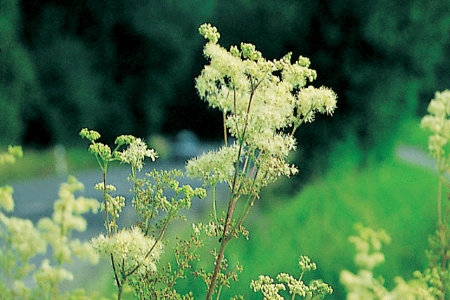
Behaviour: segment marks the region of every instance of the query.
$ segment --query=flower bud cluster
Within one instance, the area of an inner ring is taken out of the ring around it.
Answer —
[[[23,219],[12,217],[9,218],[4,215],[0,213],[0,223],[4,225],[6,230],[8,234],[6,238],[11,248],[17,251],[18,255],[22,261],[27,261],[32,257],[39,253],[45,253],[47,245],[45,241],[42,237],[40,232],[34,226],[31,221],[27,219]]]
[[[357,253],[355,257],[355,263],[360,267],[368,270],[372,270],[375,267],[384,262],[385,258],[383,253],[381,251],[382,243],[390,243],[390,237],[384,230],[376,231],[370,228],[366,228],[360,224],[356,224],[355,227],[359,234],[357,236],[353,236],[349,237],[349,241],[354,244]]]
[[[131,135],[122,135],[116,138],[115,143],[116,147],[113,151],[109,146],[96,141],[102,136],[97,131],[86,129],[88,128],[83,128],[79,134],[82,137],[87,139],[92,142],[88,149],[97,157],[100,166],[105,172],[109,162],[112,161],[117,160],[122,163],[126,163],[131,165],[133,169],[140,171],[143,167],[145,158],[148,157],[154,162],[158,156],[154,149],[149,149],[144,141]],[[120,147],[128,145],[126,149],[119,151]]]
[[[257,280],[252,280],[251,284],[250,285],[254,292],[258,292],[259,291],[263,294],[264,298],[265,299],[282,300],[284,299],[279,293],[280,290],[285,290],[286,288],[283,284],[279,283],[274,283],[274,281],[271,277],[263,275],[260,275]]]
[[[14,202],[12,194],[13,194],[13,187],[6,185],[1,187],[0,188],[0,209],[3,209],[8,212],[14,210]],[[17,158],[21,158],[23,155],[22,147],[18,146],[8,146],[8,151],[5,153],[0,153],[0,166],[8,163],[10,164],[14,164]]]
[[[424,116],[421,121],[421,127],[429,129],[432,133],[429,138],[428,145],[429,150],[433,157],[438,159],[443,158],[447,155],[445,148],[450,138],[450,90],[445,90],[444,92],[435,92],[435,98],[431,100],[428,106],[428,113],[430,114]]]
[[[74,229],[81,232],[86,230],[87,226],[86,219],[81,215],[90,212],[97,213],[101,204],[95,199],[86,198],[82,196],[75,198],[74,193],[84,190],[84,185],[73,177],[69,177],[68,182],[61,185],[59,193],[59,199],[54,202],[54,210],[52,218],[43,218],[38,223],[38,227],[42,233],[42,237],[52,246],[54,258],[60,263],[72,261],[73,256],[89,258],[92,263],[98,262],[98,257],[88,242],[81,243],[79,240],[74,239],[69,242],[68,239]]]
[[[298,280],[291,275],[286,273],[279,273],[276,278],[279,283],[274,283],[274,280],[270,277],[261,275],[258,279],[251,282],[251,287],[255,292],[259,291],[264,295],[264,299],[285,299],[278,293],[281,291],[286,289],[285,283],[287,285],[289,292],[293,300],[297,294],[301,297],[305,297],[312,298],[317,295],[322,297],[333,292],[333,289],[329,285],[318,280],[314,280],[307,286],[302,279],[303,275],[308,272],[317,268],[315,263],[311,261],[309,257],[305,256],[300,256],[299,261],[299,265],[302,271]]]
[[[14,190],[13,189],[11,186],[6,185],[1,187],[0,188],[0,208],[2,208],[6,211],[12,211],[14,208],[14,202],[13,197],[12,195]]]
[[[118,157],[120,162],[129,164],[135,167],[139,172],[142,168],[145,157],[149,157],[154,162],[158,156],[154,149],[148,149],[144,141],[139,138],[136,138],[131,141],[128,148],[123,151],[118,153]]]

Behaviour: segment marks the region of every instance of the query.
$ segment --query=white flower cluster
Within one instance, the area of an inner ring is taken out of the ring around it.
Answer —
[[[436,299],[432,294],[436,292],[429,288],[426,283],[431,278],[424,278],[428,276],[436,280],[435,274],[431,274],[425,275],[417,272],[413,275],[417,278],[407,282],[400,277],[395,277],[395,288],[391,291],[384,287],[384,279],[378,276],[374,278],[373,268],[384,262],[384,255],[381,251],[382,244],[390,241],[390,238],[384,230],[376,231],[370,228],[366,228],[359,224],[354,227],[358,230],[359,235],[350,237],[350,241],[354,244],[357,251],[355,258],[355,262],[360,269],[356,274],[346,270],[341,271],[340,277],[340,281],[347,290],[347,300],[368,299],[390,299],[395,300],[412,299],[422,299],[427,300]]]
[[[119,159],[122,163],[127,163],[135,167],[139,171],[141,170],[144,164],[143,162],[145,157],[149,157],[154,162],[158,156],[154,149],[148,149],[146,143],[142,140],[140,138],[136,138],[130,143],[127,149],[123,151],[118,153]]]
[[[261,178],[265,179],[259,182],[263,186],[283,175],[289,176],[297,172],[296,168],[286,163],[287,155],[297,147],[293,132],[304,122],[312,122],[316,112],[332,114],[336,106],[336,95],[332,90],[325,88],[304,87],[308,81],[313,81],[316,77],[316,71],[309,69],[310,61],[302,56],[292,64],[290,52],[280,60],[267,61],[253,44],[242,43],[239,48],[233,45],[229,52],[217,43],[220,36],[216,28],[207,23],[200,27],[199,31],[209,42],[205,45],[204,54],[210,62],[196,79],[196,86],[201,98],[207,101],[211,107],[218,107],[223,113],[226,127],[231,135],[236,138],[240,156],[226,162],[227,155],[220,157],[223,147],[219,152],[206,154],[204,159],[200,158],[189,161],[187,166],[188,172],[192,177],[200,177],[210,182],[229,180],[233,170],[231,164],[251,157],[249,165],[258,167]],[[234,143],[233,148],[227,154],[234,152],[237,147]],[[221,171],[222,165],[226,170]],[[211,166],[207,165],[210,160]]]
[[[317,268],[316,264],[310,260],[311,259],[307,256],[302,255],[299,259],[299,266],[303,273],[304,272],[308,272],[312,270],[316,270]]]
[[[421,128],[428,128],[433,134],[429,137],[428,146],[430,153],[436,158],[443,158],[446,154],[443,146],[447,145],[450,138],[450,90],[445,90],[444,92],[435,92],[435,98],[430,101],[428,108],[429,114],[423,117],[421,123]]]
[[[7,211],[12,211],[14,208],[14,201],[12,196],[13,192],[13,187],[6,185],[1,187],[0,188],[0,209],[2,208]],[[10,164],[14,164],[16,159],[23,156],[23,152],[21,146],[8,146],[8,153],[0,153],[0,166],[8,163]]]
[[[317,268],[315,263],[311,261],[309,257],[305,256],[300,256],[299,261],[299,265],[302,271],[298,280],[291,275],[286,273],[279,273],[276,278],[279,283],[274,283],[273,279],[267,276],[260,275],[257,281],[251,281],[251,287],[255,292],[259,291],[264,295],[264,299],[284,299],[278,292],[282,290],[286,290],[286,286],[283,284],[287,284],[289,292],[294,300],[296,294],[298,296],[312,298],[317,295],[321,297],[327,294],[331,294],[334,290],[329,285],[318,280],[313,280],[308,286],[302,280],[303,274]]]
[[[290,275],[285,273],[280,273],[277,277],[278,282],[283,282],[287,284],[290,295],[298,295],[302,297],[306,297],[311,298],[317,294],[322,296],[326,294],[331,294],[333,291],[329,285],[318,280],[315,280],[310,283],[308,287],[301,279],[297,279]]]
[[[385,258],[383,253],[381,252],[382,244],[390,242],[390,238],[388,234],[383,230],[376,231],[370,228],[363,227],[361,224],[356,224],[355,227],[359,234],[357,236],[353,236],[349,237],[349,241],[354,244],[357,253],[355,257],[355,261],[356,265],[366,270],[370,270],[384,262]]]
[[[160,242],[155,245],[156,242],[154,238],[146,236],[144,234],[139,227],[133,227],[130,229],[124,229],[109,237],[102,234],[92,239],[91,243],[94,249],[103,257],[109,259],[112,253],[119,270],[123,270],[123,272],[127,273],[135,269],[140,274],[144,275],[149,272],[154,272],[157,268],[157,263],[163,251],[163,246]]]
[[[16,158],[20,158],[23,156],[23,152],[21,147],[19,146],[8,146],[8,152],[6,153],[0,153],[0,166],[6,164],[14,164],[16,160]]]
[[[47,245],[45,241],[42,237],[40,232],[34,227],[31,221],[27,219],[23,219],[12,217],[8,218],[0,212],[0,221],[5,227],[8,233],[6,237],[8,239],[8,243],[19,255],[21,260],[25,261],[39,253],[45,253]]]
[[[279,293],[280,290],[284,290],[286,289],[284,285],[280,283],[274,283],[273,279],[268,276],[260,275],[257,280],[252,280],[250,286],[253,290],[255,292],[260,291],[263,295],[265,300],[282,300],[284,299]]]
[[[54,202],[54,210],[52,218],[43,218],[39,220],[38,227],[42,233],[42,237],[52,246],[53,251],[53,255],[59,263],[66,262],[71,262],[74,255],[81,257],[89,258],[92,263],[98,262],[98,257],[87,242],[82,243],[76,239],[69,241],[70,236],[73,230],[81,232],[86,230],[87,226],[86,219],[81,215],[90,211],[96,214],[101,204],[95,199],[86,198],[82,196],[75,198],[74,192],[84,190],[84,185],[73,177],[69,177],[68,182],[61,184],[59,192],[59,199]]]
[[[238,155],[238,146],[234,144],[228,147],[223,147],[217,151],[211,151],[189,161],[186,166],[186,171],[188,176],[196,178],[203,178],[205,184],[212,185],[229,180],[233,175],[235,171],[235,161]]]
[[[205,233],[207,237],[215,237],[219,236],[220,232],[223,231],[223,226],[217,224],[213,222],[210,222],[206,224],[204,224],[202,222],[195,224],[194,222],[192,225],[194,233],[198,236],[203,232]]]
[[[39,284],[41,288],[46,287],[44,286],[52,287],[56,285],[61,281],[66,280],[72,281],[74,277],[72,273],[62,268],[58,267],[56,268],[51,266],[49,260],[45,259],[42,263],[40,269],[34,274],[34,278],[37,284]]]

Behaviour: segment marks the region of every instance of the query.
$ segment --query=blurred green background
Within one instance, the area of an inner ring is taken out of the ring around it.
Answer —
[[[203,140],[214,140],[221,136],[221,116],[198,99],[193,82],[207,61],[202,56],[203,38],[196,32],[199,25],[207,21],[218,27],[224,47],[243,42],[254,43],[267,59],[279,58],[288,52],[311,58],[311,67],[319,72],[314,86],[329,86],[338,94],[338,108],[333,117],[319,115],[315,122],[301,127],[296,134],[300,148],[293,159],[300,167],[300,175],[294,179],[281,182],[263,194],[260,206],[248,223],[252,236],[250,242],[235,243],[243,253],[245,270],[238,285],[244,294],[250,280],[263,272],[273,276],[282,271],[295,272],[298,255],[309,254],[319,265],[316,275],[333,284],[336,299],[343,299],[343,292],[336,281],[340,268],[352,269],[353,248],[347,241],[355,222],[360,221],[369,226],[387,229],[394,241],[386,248],[387,264],[380,270],[390,283],[395,275],[410,276],[412,271],[425,265],[424,256],[428,236],[434,229],[436,176],[431,172],[398,160],[395,156],[395,146],[403,144],[418,146],[426,151],[426,134],[421,133],[418,124],[433,93],[450,87],[450,2],[446,0],[409,0],[405,1],[369,0],[312,1],[278,0],[251,1],[247,0],[149,0],[145,1],[129,0],[32,1],[0,0],[0,145],[19,144],[25,146],[25,161],[16,166],[16,172],[5,169],[0,172],[2,182],[29,176],[51,175],[53,171],[38,164],[51,164],[53,146],[61,143],[67,147],[69,170],[94,167],[83,156],[85,143],[77,134],[83,126],[102,132],[105,141],[111,142],[118,134],[132,134],[149,139],[156,135],[171,137],[183,129],[192,130]]]

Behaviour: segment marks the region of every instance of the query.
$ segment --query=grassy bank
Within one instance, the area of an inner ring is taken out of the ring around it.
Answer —
[[[5,184],[20,180],[24,180],[34,178],[52,176],[57,174],[57,165],[61,163],[55,154],[55,149],[53,148],[42,150],[36,150],[24,148],[24,156],[16,161],[16,163],[12,165],[7,164],[0,168],[0,184]],[[67,165],[67,173],[72,174],[78,171],[92,169],[98,167],[97,163],[94,156],[88,152],[86,148],[81,147],[65,149],[65,162]],[[6,151],[7,146],[2,147],[2,151]]]
[[[355,233],[353,226],[358,223],[377,229],[385,229],[390,235],[393,241],[384,247],[387,262],[376,270],[376,275],[382,275],[386,280],[386,286],[392,287],[394,276],[401,276],[407,279],[411,278],[413,270],[422,269],[426,266],[425,253],[428,236],[435,230],[436,214],[437,176],[433,172],[402,161],[392,155],[381,163],[373,161],[361,168],[361,157],[353,140],[349,140],[337,147],[330,159],[330,168],[325,176],[310,183],[294,197],[282,196],[261,199],[264,205],[257,204],[245,223],[250,232],[250,241],[234,240],[227,252],[230,267],[238,262],[245,267],[238,283],[233,283],[231,291],[224,289],[221,299],[227,299],[236,294],[246,295],[246,299],[261,298],[250,290],[249,283],[261,274],[275,276],[282,271],[298,275],[297,260],[300,254],[309,256],[318,264],[318,271],[312,273],[306,280],[320,278],[332,285],[335,291],[328,299],[345,299],[345,293],[338,280],[340,272],[344,269],[357,272],[353,261],[355,251],[347,238]],[[39,176],[49,176],[55,174],[55,157],[53,151],[35,152],[25,150],[25,154],[12,169],[0,170],[0,181],[5,182]],[[413,120],[403,126],[399,132],[398,143],[417,146],[426,151],[427,134],[418,128],[418,122]],[[97,167],[95,159],[84,149],[68,149],[66,154],[69,172]],[[205,288],[200,278],[194,281],[180,281],[179,290],[198,292],[195,298],[201,298]],[[175,235],[189,234],[191,219],[186,223],[175,223],[169,235],[173,241]],[[105,277],[97,278],[97,282],[110,283],[105,294],[110,295],[114,290],[112,283],[112,272],[109,268],[100,273]],[[94,286],[88,290],[104,288],[103,284]],[[208,259],[212,256],[205,251],[201,256]],[[196,269],[200,268],[200,263],[193,263]],[[171,256],[171,251],[167,249],[166,253]],[[211,243],[218,246],[217,240]]]
[[[353,259],[355,252],[353,245],[348,242],[348,237],[356,234],[353,225],[358,222],[376,229],[385,229],[390,235],[393,241],[383,248],[387,262],[375,270],[376,275],[382,275],[386,280],[386,286],[392,288],[394,277],[401,276],[410,280],[413,271],[426,267],[425,251],[428,245],[428,236],[434,232],[436,225],[437,176],[432,171],[418,167],[397,158],[393,154],[381,163],[372,161],[362,168],[360,155],[353,141],[349,140],[336,148],[334,154],[330,157],[331,167],[325,176],[312,182],[295,197],[289,198],[282,196],[264,200],[263,210],[258,210],[258,204],[250,214],[246,223],[250,233],[250,241],[235,241],[228,250],[229,263],[231,267],[238,261],[245,267],[238,283],[234,283],[232,292],[226,290],[222,292],[224,300],[235,294],[247,295],[248,299],[256,297],[249,288],[250,281],[263,274],[275,277],[280,271],[298,275],[297,260],[300,254],[310,256],[318,265],[318,270],[305,280],[320,278],[332,285],[336,291],[326,299],[345,299],[345,292],[339,282],[339,274],[344,269],[357,272]],[[399,132],[397,143],[417,146],[426,151],[427,133],[420,130],[418,122],[414,120],[404,125]],[[200,280],[182,285],[188,289],[202,284]]]

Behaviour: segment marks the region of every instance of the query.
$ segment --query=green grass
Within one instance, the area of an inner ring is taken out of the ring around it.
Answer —
[[[410,279],[414,270],[421,270],[426,266],[425,251],[428,245],[428,238],[436,228],[437,175],[428,170],[405,163],[392,156],[382,163],[372,162],[364,168],[360,168],[361,158],[353,140],[349,140],[337,147],[331,158],[331,168],[324,177],[311,183],[292,199],[264,199],[264,210],[250,215],[247,226],[251,233],[250,241],[237,243],[236,253],[230,255],[237,257],[238,251],[244,255],[240,260],[245,269],[234,292],[249,294],[248,283],[260,274],[276,276],[280,271],[298,275],[297,259],[300,254],[310,256],[318,265],[318,270],[312,274],[311,279],[320,278],[332,285],[335,290],[334,294],[326,299],[345,299],[345,293],[339,282],[339,272],[345,269],[355,272],[356,268],[353,262],[355,251],[353,247],[348,241],[348,237],[356,234],[353,227],[356,222],[377,229],[385,229],[390,235],[393,241],[384,247],[387,262],[375,270],[377,275],[382,275],[386,280],[386,286],[392,288],[394,277],[399,276]],[[426,150],[427,133],[414,127],[418,122],[410,122],[400,129],[398,143],[418,146]]]
[[[248,300],[258,297],[249,288],[250,281],[263,274],[275,277],[280,271],[298,275],[297,261],[300,254],[310,256],[318,265],[318,270],[306,277],[306,281],[319,278],[332,285],[335,291],[328,299],[345,299],[345,292],[339,282],[339,274],[344,269],[357,272],[353,259],[355,252],[353,245],[348,242],[348,237],[356,234],[353,227],[358,222],[376,229],[385,229],[390,235],[393,241],[383,248],[387,261],[375,270],[376,275],[382,275],[386,280],[386,286],[392,288],[394,277],[399,276],[410,279],[414,270],[421,270],[426,266],[425,251],[428,245],[428,236],[434,232],[436,221],[436,195],[437,177],[431,172],[394,159],[379,165],[373,165],[363,169],[334,169],[329,171],[325,177],[310,184],[294,198],[271,199],[271,208],[258,211],[257,206],[250,214],[245,226],[250,230],[250,241],[241,239],[232,243],[227,251],[230,267],[239,261],[245,268],[238,281],[232,284],[232,290],[224,289],[222,298],[227,299],[236,294],[244,294]],[[197,298],[204,294],[202,280],[180,282],[180,290],[187,290],[200,287]],[[203,253],[203,257],[209,257],[209,253]]]
[[[357,149],[355,140],[351,138],[337,146],[330,159],[330,168],[326,175],[309,184],[297,196],[290,198],[284,196],[261,199],[262,203],[257,203],[246,221],[246,226],[250,231],[250,241],[241,239],[232,243],[226,253],[231,267],[238,261],[245,267],[238,283],[232,283],[232,291],[225,289],[221,299],[227,299],[234,294],[243,294],[248,299],[260,298],[260,295],[253,294],[249,287],[250,281],[263,274],[275,277],[280,272],[288,272],[294,275],[298,274],[297,259],[300,254],[309,256],[318,264],[318,270],[310,274],[305,280],[320,278],[332,285],[335,291],[328,299],[345,299],[345,293],[338,280],[340,271],[347,269],[355,273],[356,268],[353,262],[355,251],[348,241],[348,237],[355,234],[353,227],[355,223],[359,222],[366,226],[386,230],[392,238],[392,242],[383,248],[386,256],[386,263],[376,269],[376,275],[382,275],[386,280],[386,286],[392,287],[394,276],[401,276],[407,279],[411,278],[413,270],[425,268],[426,262],[424,252],[427,246],[427,237],[435,231],[436,215],[437,175],[429,171],[409,164],[392,157],[381,163],[371,161],[368,166],[361,167],[361,154]],[[8,170],[0,170],[0,182],[54,174],[54,156],[52,151],[34,152],[25,150],[25,156]],[[421,147],[425,152],[428,133],[420,129],[418,120],[411,120],[399,129],[397,143]],[[84,149],[67,149],[69,172],[97,167],[95,159]],[[197,289],[197,298],[204,294],[204,284],[200,279],[193,281],[180,281],[179,291]],[[109,268],[101,272],[105,277],[100,280],[102,287],[108,291],[103,295],[111,295],[115,290],[111,280],[111,271]],[[169,239],[173,240],[173,236],[188,233],[192,219],[186,224],[174,224],[173,232],[169,233]],[[203,257],[209,258],[211,254],[203,253]],[[171,256],[171,251],[167,249],[166,253]]]
[[[0,184],[6,184],[14,181],[32,179],[30,178],[46,177],[56,175],[56,161],[53,148],[51,149],[38,151],[25,148],[23,157],[16,160],[16,163],[12,165],[3,165],[0,169]],[[68,173],[71,174],[78,171],[92,169],[98,167],[95,157],[85,148],[78,147],[66,149],[66,157]],[[2,151],[6,151],[7,147],[3,147]]]
[[[430,133],[429,131],[420,127],[420,119],[411,119],[404,122],[400,127],[396,134],[399,137],[397,143],[405,144],[408,145],[415,146],[425,151],[428,151],[428,147],[427,144]]]
[[[335,291],[328,299],[345,299],[345,292],[339,282],[339,274],[344,269],[357,272],[353,259],[355,252],[353,245],[348,242],[348,237],[356,234],[353,227],[356,222],[377,229],[385,229],[390,235],[393,241],[383,248],[387,261],[375,270],[376,276],[381,275],[385,278],[387,287],[392,288],[396,275],[410,280],[413,271],[422,270],[426,266],[425,251],[428,245],[428,238],[436,228],[437,175],[431,171],[402,162],[392,155],[381,163],[372,160],[365,167],[361,167],[361,156],[357,150],[354,140],[350,139],[336,148],[331,158],[331,168],[325,176],[311,183],[293,198],[281,197],[262,199],[263,209],[258,211],[258,203],[249,216],[246,225],[250,232],[250,241],[235,241],[228,249],[229,265],[232,266],[238,261],[245,267],[239,282],[232,285],[232,291],[223,291],[223,299],[236,294],[243,294],[248,299],[257,297],[249,288],[250,281],[262,274],[274,277],[281,272],[287,272],[294,275],[298,274],[297,262],[299,255],[309,255],[318,265],[318,270],[310,274],[306,280],[320,278],[332,285]],[[418,146],[426,150],[427,133],[418,128],[418,121],[412,121],[399,130],[398,144]],[[201,281],[187,282],[186,288],[202,284]]]
[[[245,267],[239,290],[247,288],[249,280],[263,273],[273,276],[282,271],[295,274],[298,270],[296,265],[299,254],[309,255],[318,265],[319,270],[313,275],[333,285],[336,292],[330,299],[343,299],[344,295],[338,281],[340,271],[344,269],[356,271],[353,261],[354,251],[353,246],[348,243],[348,236],[356,234],[352,226],[358,222],[376,229],[384,229],[392,236],[392,242],[384,248],[386,263],[376,270],[385,277],[388,287],[396,276],[411,278],[413,270],[422,269],[426,264],[424,252],[427,246],[427,238],[434,231],[436,218],[435,206],[436,184],[435,175],[425,171],[394,160],[379,166],[373,166],[368,169],[350,172],[346,174],[330,172],[326,177],[308,186],[294,199],[277,200],[285,203],[274,205],[274,209],[257,215],[247,224],[252,236],[248,244],[240,243],[239,250],[245,255],[242,263]]]

